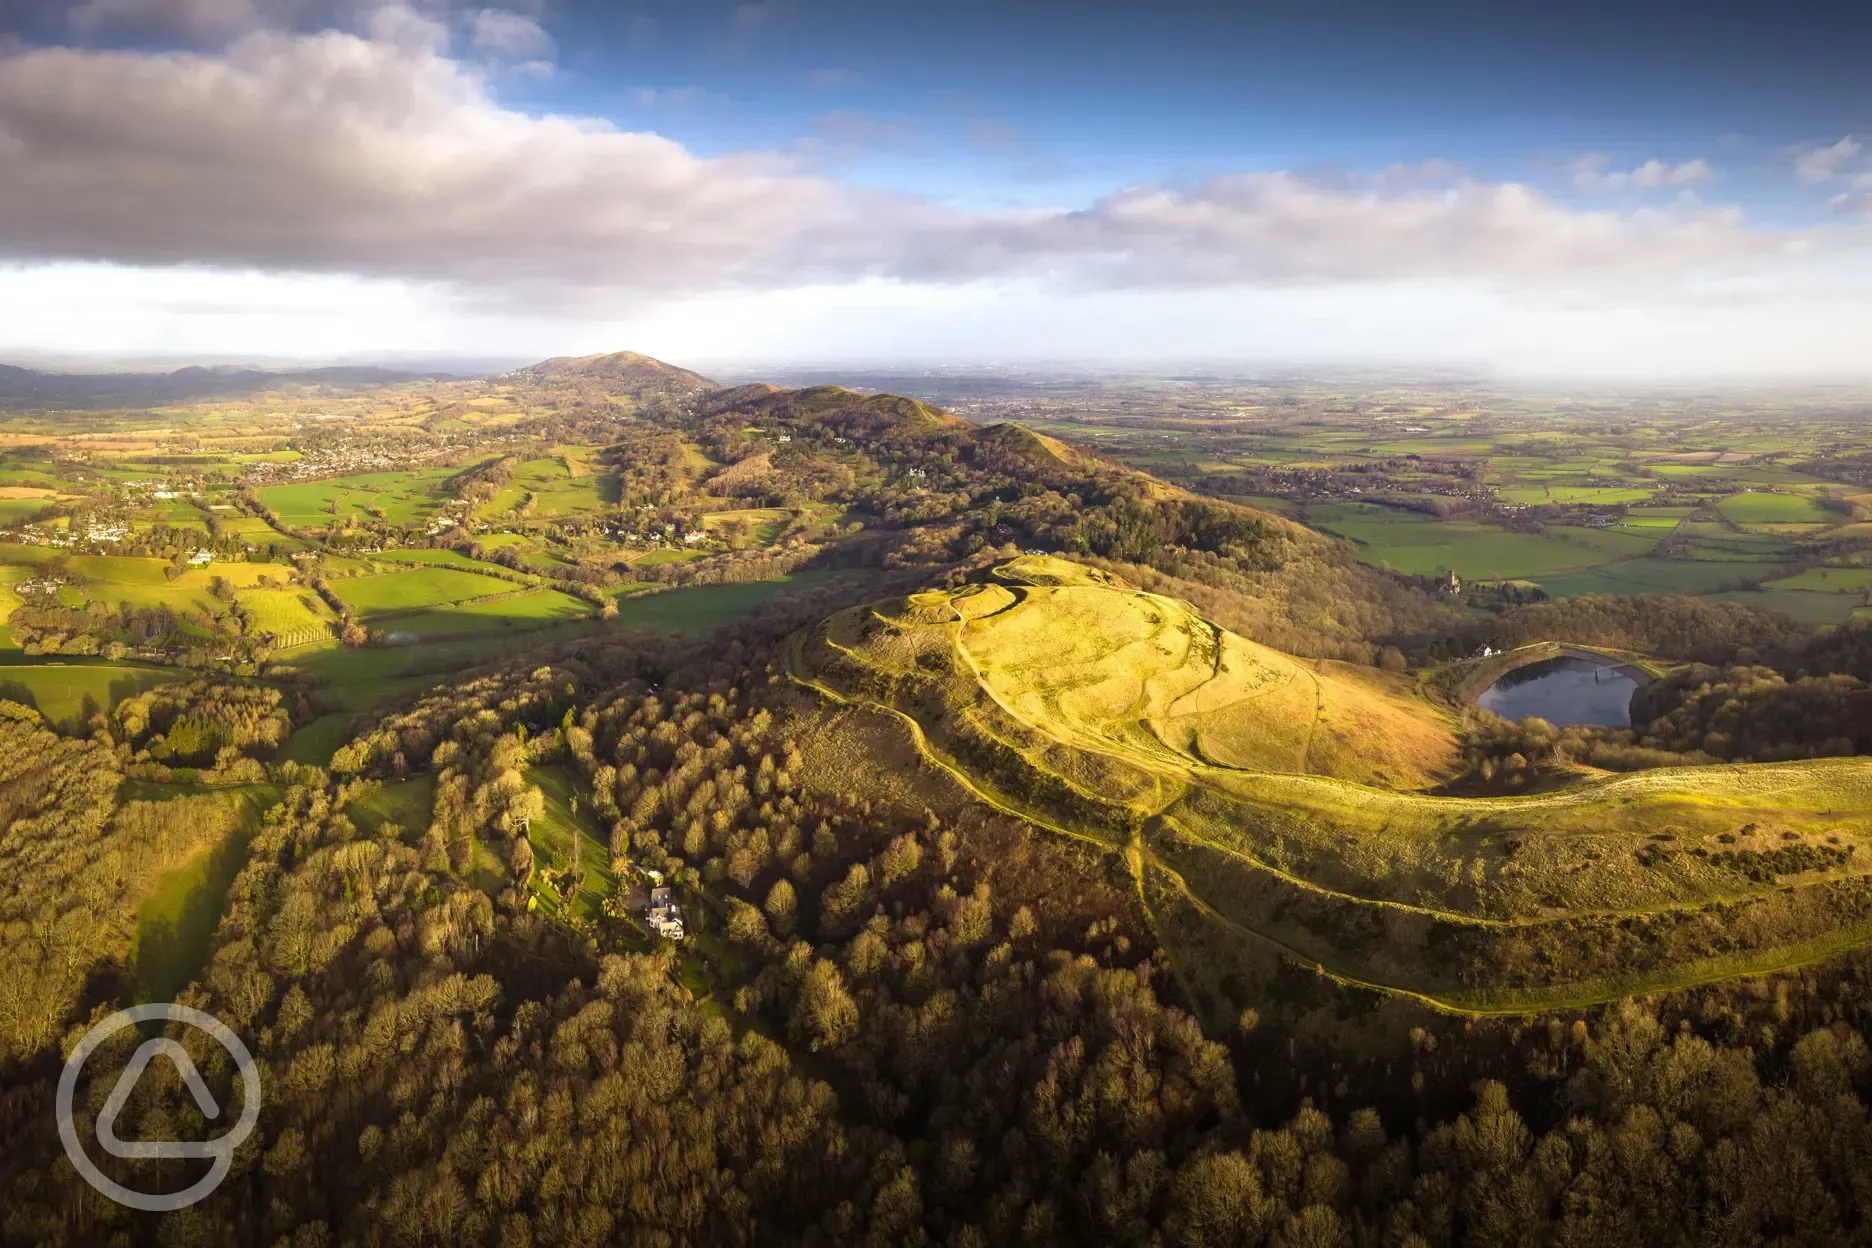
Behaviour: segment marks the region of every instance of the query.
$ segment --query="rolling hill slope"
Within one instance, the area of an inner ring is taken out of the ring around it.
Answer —
[[[1872,759],[1850,758],[1783,764],[1665,769],[1589,780],[1555,791],[1509,798],[1447,798],[1421,792],[1449,766],[1453,744],[1446,723],[1406,691],[1337,664],[1309,664],[1227,633],[1180,602],[1062,559],[1029,556],[999,566],[986,582],[846,610],[797,639],[794,677],[838,701],[899,717],[925,757],[991,804],[1124,857],[1145,905],[1173,944],[1249,938],[1351,981],[1420,996],[1446,1008],[1499,1012],[1598,1000],[1811,959],[1872,938]],[[1197,978],[1233,973],[1198,959],[1178,969]]]

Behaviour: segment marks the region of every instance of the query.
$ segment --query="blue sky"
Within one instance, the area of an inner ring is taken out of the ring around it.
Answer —
[[[1871,320],[1872,94],[1864,68],[1872,6],[1741,3],[1019,3],[775,0],[746,3],[378,3],[374,0],[86,0],[23,8],[0,40],[0,306],[0,354],[16,358],[505,357],[630,346],[700,360],[894,363],[1028,360],[1454,363],[1552,375],[1859,374]]]

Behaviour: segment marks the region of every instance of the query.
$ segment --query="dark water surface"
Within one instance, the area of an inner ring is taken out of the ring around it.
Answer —
[[[1638,684],[1615,665],[1569,656],[1547,660],[1518,668],[1497,679],[1478,699],[1479,706],[1512,721],[1536,715],[1557,725],[1629,726],[1629,707]]]

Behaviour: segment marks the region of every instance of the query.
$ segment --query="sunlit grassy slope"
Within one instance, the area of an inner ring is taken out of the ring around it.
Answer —
[[[1375,672],[1298,660],[1227,633],[1175,600],[1140,592],[1098,571],[1044,556],[1003,564],[988,582],[843,611],[799,639],[793,660],[797,678],[840,700],[890,711],[908,721],[920,751],[984,799],[1056,830],[1124,852],[1147,908],[1245,931],[1332,974],[1474,1010],[1591,1000],[1819,956],[1872,935],[1872,759],[1673,769],[1585,779],[1560,790],[1510,798],[1444,798],[1425,791],[1450,770],[1455,742],[1441,713]]]

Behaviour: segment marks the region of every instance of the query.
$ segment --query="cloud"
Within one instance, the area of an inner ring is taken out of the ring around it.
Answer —
[[[74,32],[87,39],[107,29],[144,33],[170,34],[194,41],[210,41],[225,38],[289,16],[290,5],[272,4],[265,7],[253,0],[86,0],[72,9],[68,17]]]
[[[979,271],[991,268],[995,257],[1071,263],[1080,281],[1149,287],[1402,280],[1432,277],[1569,284],[1627,271],[1685,270],[1800,249],[1810,240],[1798,235],[1772,235],[1751,230],[1734,209],[1672,209],[1634,213],[1582,212],[1567,208],[1522,185],[1464,182],[1445,190],[1357,191],[1307,180],[1289,172],[1224,175],[1184,188],[1145,186],[1123,189],[1082,210],[1045,214],[1017,224],[975,227],[961,251]]]
[[[1575,160],[1572,165],[1573,183],[1578,189],[1591,192],[1620,192],[1631,190],[1684,187],[1709,180],[1713,172],[1707,161],[1700,158],[1675,164],[1651,159],[1628,171],[1608,170],[1609,158],[1601,153],[1590,153]]]
[[[488,8],[474,12],[468,18],[472,43],[476,50],[517,61],[534,61],[551,57],[555,49],[554,39],[532,18],[514,11]]]
[[[1800,180],[1812,183],[1822,183],[1857,165],[1864,149],[1862,143],[1850,135],[1830,145],[1804,148],[1796,153],[1794,161],[1795,174]]]
[[[1683,204],[1644,212],[1579,212],[1522,185],[1475,182],[1438,168],[1447,186],[1405,176],[1335,182],[1287,173],[1242,173],[1182,186],[1132,185],[1085,205],[1019,212],[967,211],[807,172],[798,158],[769,152],[703,159],[672,140],[585,117],[527,114],[504,108],[490,96],[485,72],[447,57],[447,28],[405,9],[375,16],[367,33],[248,33],[217,54],[38,48],[0,61],[0,259],[101,261],[134,266],[192,265],[442,283],[484,299],[564,305],[881,279],[920,282],[1028,281],[1056,288],[1172,288],[1460,278],[1503,283],[1576,283],[1609,273],[1686,271],[1748,262],[1811,244],[1806,235],[1753,229],[1736,212]],[[847,143],[901,140],[898,125],[859,114],[829,114],[819,131]]]

